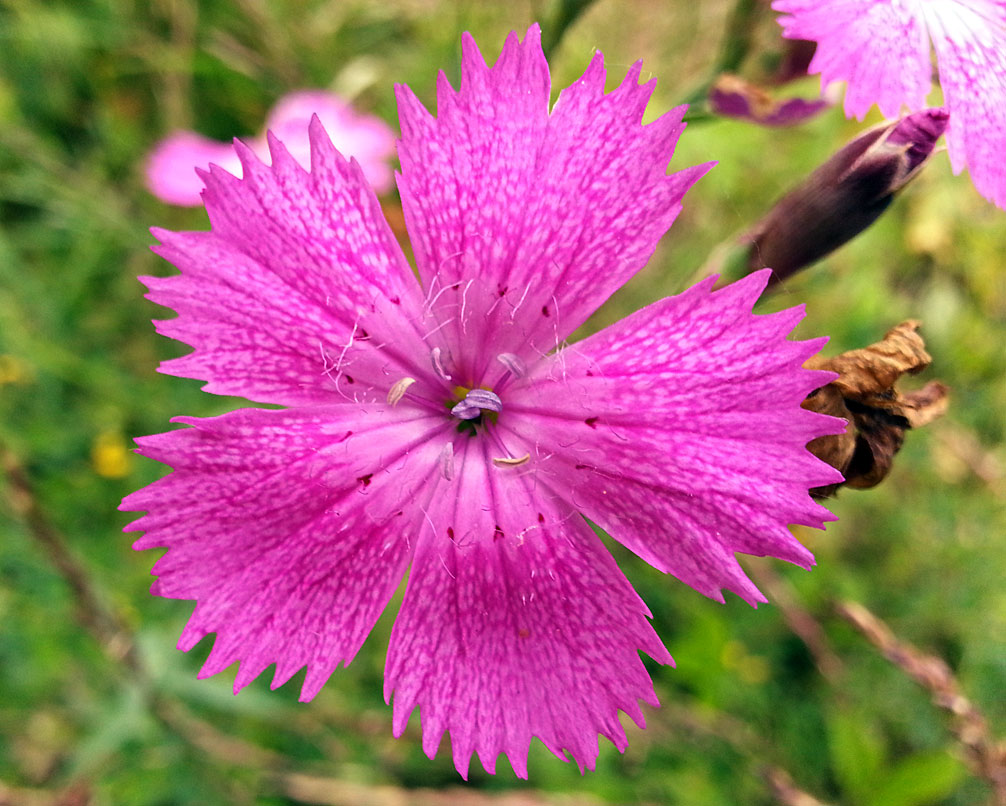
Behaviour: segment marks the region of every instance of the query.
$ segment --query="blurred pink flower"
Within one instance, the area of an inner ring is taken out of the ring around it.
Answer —
[[[389,163],[394,153],[395,136],[391,128],[377,117],[357,113],[334,93],[310,90],[292,93],[282,98],[270,113],[266,125],[302,166],[309,167],[310,153],[308,127],[312,114],[317,114],[336,147],[344,156],[357,158],[369,183],[380,194],[392,188],[393,173]],[[152,151],[146,166],[147,186],[155,196],[170,204],[193,206],[201,204],[202,181],[196,173],[195,168],[205,169],[212,163],[240,176],[241,163],[232,144],[212,140],[192,131],[178,131],[159,142]],[[268,160],[268,148],[264,135],[250,144],[255,153]]]
[[[161,366],[166,373],[207,380],[206,391],[288,406],[284,409],[243,409],[214,418],[176,418],[190,427],[137,440],[142,454],[173,466],[173,473],[124,499],[122,509],[147,513],[127,528],[147,531],[135,548],[168,547],[154,567],[157,595],[198,601],[178,646],[188,651],[210,632],[218,637],[199,676],[212,675],[239,661],[235,692],[275,662],[274,688],[307,666],[300,699],[311,700],[339,664],[351,661],[412,565],[386,658],[385,697],[394,700],[394,734],[400,735],[419,706],[425,751],[432,757],[449,730],[456,769],[466,776],[473,752],[491,773],[501,752],[524,778],[530,741],[536,736],[557,756],[593,768],[600,734],[625,749],[620,709],[642,726],[641,701],[658,704],[640,650],[664,664],[672,660],[648,621],[650,614],[584,517],[649,562],[718,601],[728,589],[752,604],[765,600],[735,560],[735,552],[771,555],[808,567],[813,557],[788,531],[787,523],[821,526],[832,517],[807,491],[841,478],[804,448],[809,439],[843,430],[844,422],[801,409],[804,396],[834,376],[801,368],[822,343],[787,341],[801,309],[754,317],[750,309],[768,279],[765,271],[715,292],[710,279],[571,346],[565,341],[606,298],[643,267],[680,210],[683,195],[708,165],[667,174],[685,107],[641,125],[654,82],[639,86],[640,64],[608,95],[601,54],[549,110],[550,80],[536,25],[522,42],[512,33],[493,69],[487,67],[472,38],[465,36],[460,91],[440,75],[435,119],[405,85],[397,88],[402,132],[400,189],[420,281],[416,280],[360,170],[338,155],[317,119],[310,125],[311,171],[307,173],[276,138],[270,138],[271,168],[238,143],[243,180],[216,167],[203,174],[211,232],[159,232],[157,252],[181,269],[180,276],[146,279],[150,299],[179,313],[156,328],[196,349]]]
[[[899,117],[903,106],[914,112],[925,108],[932,83],[930,40],[935,49],[944,104],[951,116],[946,136],[953,171],[958,173],[967,166],[977,191],[1000,207],[1006,206],[1006,0],[774,0],[772,8],[785,14],[780,19],[786,37],[817,41],[817,49],[809,71],[821,73],[823,84],[844,79],[847,83],[845,114],[861,119],[875,102],[886,117]]]

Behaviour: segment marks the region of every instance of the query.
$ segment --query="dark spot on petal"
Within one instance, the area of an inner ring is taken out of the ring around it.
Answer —
[[[447,535],[449,539],[453,541],[455,539],[455,535],[454,531],[452,527],[448,527],[447,530]]]
[[[370,335],[366,329],[360,329],[359,334],[360,334],[357,338],[357,340],[370,340]]]
[[[497,287],[498,296],[502,298],[505,296],[508,290],[508,286],[505,286],[499,283]]]
[[[493,538],[494,542],[505,537],[504,532],[498,524],[495,527],[494,534]]]
[[[518,631],[518,637],[522,639],[527,639],[530,635],[530,631],[525,628],[520,628]]]
[[[545,522],[545,518],[543,514],[539,512],[537,516],[539,524],[544,524]]]
[[[590,427],[596,429],[596,424],[599,418],[595,416],[593,417],[586,418],[584,422]]]
[[[397,296],[389,298],[390,302],[395,305],[400,305],[401,303],[400,298]]]
[[[367,487],[371,482],[373,476],[373,472],[360,477],[357,477],[357,481],[361,483],[363,487]]]
[[[348,375],[344,375],[345,378],[348,384],[355,384],[355,381],[353,377]]]
[[[585,372],[586,376],[588,377],[592,377],[594,376],[593,372],[589,369],[588,368]]]
[[[581,469],[589,469],[590,467],[589,465],[583,464],[576,464],[574,468],[578,470]]]
[[[547,305],[543,305],[541,310],[543,316],[547,317],[551,316]]]
[[[451,290],[457,291],[460,287],[460,283],[456,283],[451,286],[450,285]]]
[[[399,511],[395,513],[395,517],[401,516],[405,513],[403,511],[399,510]]]

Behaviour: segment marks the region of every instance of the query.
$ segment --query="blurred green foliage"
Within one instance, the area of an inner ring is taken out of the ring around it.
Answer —
[[[445,748],[432,763],[422,753],[415,718],[403,740],[393,740],[381,690],[383,655],[393,617],[387,613],[350,669],[338,671],[313,704],[297,704],[300,676],[273,693],[265,676],[234,698],[227,677],[195,680],[212,639],[185,656],[172,647],[193,605],[147,595],[154,553],[131,553],[117,501],[164,470],[125,451],[131,437],[165,430],[174,414],[212,415],[242,404],[200,393],[200,383],[157,375],[156,365],[187,348],[155,336],[149,320],[166,314],[143,300],[136,275],[172,271],[149,252],[148,226],[205,229],[204,212],[165,207],[143,189],[144,156],[161,135],[186,127],[220,139],[257,133],[269,107],[288,90],[318,86],[347,92],[360,108],[396,121],[392,83],[407,83],[432,104],[437,69],[457,79],[460,32],[470,30],[491,59],[509,30],[554,20],[574,19],[552,56],[554,84],[561,88],[579,75],[596,47],[605,53],[612,87],[637,58],[659,81],[648,118],[679,102],[707,81],[731,7],[726,2],[463,3],[401,0],[380,3],[258,0],[6,0],[0,17],[0,439],[23,466],[45,516],[64,537],[103,606],[116,613],[135,640],[144,675],[136,674],[82,625],[78,599],[15,507],[0,509],[0,799],[76,792],[98,804],[337,803],[295,789],[291,771],[373,786],[448,787],[460,784]],[[753,611],[734,597],[717,605],[611,546],[654,614],[655,626],[677,659],[677,669],[651,666],[663,709],[649,709],[647,731],[629,727],[630,745],[624,756],[605,744],[596,771],[584,777],[534,744],[530,784],[473,769],[469,790],[530,790],[587,801],[708,806],[772,802],[762,772],[774,765],[824,801],[860,806],[972,805],[989,798],[988,785],[970,774],[946,724],[925,693],[834,614],[834,601],[852,597],[883,616],[901,637],[944,657],[994,727],[1006,724],[1006,590],[1003,586],[1006,484],[1006,213],[987,204],[939,156],[871,230],[774,294],[764,309],[806,304],[803,337],[828,334],[832,353],[869,344],[902,319],[917,317],[935,362],[925,377],[942,379],[954,389],[949,416],[909,437],[890,478],[874,491],[845,493],[830,504],[841,520],[824,533],[798,532],[819,558],[813,573],[757,561],[818,622],[841,669],[828,680],[773,603]],[[699,121],[682,137],[672,167],[717,160],[719,165],[690,192],[683,213],[649,265],[587,325],[594,329],[685,285],[713,266],[718,249],[757,220],[771,202],[861,129],[836,109],[797,129],[770,130],[732,121]],[[744,69],[756,75],[780,50],[775,24],[763,7]],[[796,91],[815,92],[809,78]]]

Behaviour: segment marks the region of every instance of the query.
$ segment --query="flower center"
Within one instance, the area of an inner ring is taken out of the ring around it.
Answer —
[[[464,391],[466,396],[451,408],[451,414],[462,420],[475,420],[481,417],[483,410],[499,414],[502,410],[502,402],[499,396],[488,390],[478,388],[466,390],[462,387],[459,392]]]

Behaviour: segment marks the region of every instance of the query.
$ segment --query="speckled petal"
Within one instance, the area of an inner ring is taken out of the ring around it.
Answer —
[[[574,330],[615,290],[643,266],[681,208],[682,196],[706,167],[689,168],[667,176],[666,169],[681,130],[682,106],[644,127],[640,122],[653,89],[653,81],[639,86],[640,64],[635,64],[617,90],[604,94],[606,70],[598,53],[582,77],[562,93],[549,115],[550,80],[537,26],[532,26],[522,42],[512,33],[494,67],[488,69],[472,38],[466,35],[463,46],[461,90],[455,91],[442,74],[438,86],[437,118],[431,116],[407,87],[397,88],[403,137],[399,150],[403,170],[399,182],[408,228],[430,304],[453,334],[454,360],[459,373],[477,380],[495,355],[503,351],[531,357],[546,354]]]
[[[571,757],[581,768],[593,768],[598,752],[598,734],[608,737],[621,751],[627,743],[617,712],[623,710],[640,725],[643,719],[638,700],[656,704],[656,697],[638,650],[666,663],[671,659],[648,623],[649,612],[592,531],[569,506],[536,485],[517,468],[496,468],[486,441],[464,439],[456,444],[458,472],[451,486],[437,493],[428,510],[403,604],[393,631],[386,668],[385,698],[394,693],[394,730],[400,735],[417,705],[421,714],[424,750],[433,757],[446,730],[450,732],[455,766],[465,778],[473,751],[491,773],[499,753],[505,753],[518,776],[527,778],[527,752],[533,736],[561,758]]]
[[[954,172],[958,173],[966,166],[978,191],[998,206],[1006,210],[1006,3],[1002,0],[957,0],[957,2],[933,3],[925,7],[926,21],[934,42],[945,103],[950,112],[947,144]]]
[[[873,104],[877,104],[886,117],[898,117],[904,105],[914,111],[924,107],[931,87],[930,44],[922,17],[922,2],[914,0],[774,0],[772,8],[787,15],[779,19],[786,37],[816,41],[818,46],[808,72],[821,73],[823,86],[835,81],[846,81],[845,110],[848,115],[862,119]]]
[[[174,467],[168,476],[124,499],[122,510],[149,510],[128,529],[146,531],[133,548],[168,547],[168,552],[154,565],[157,595],[198,601],[178,647],[188,651],[208,633],[218,636],[200,676],[212,675],[241,660],[234,691],[248,684],[272,663],[277,665],[272,687],[280,685],[306,665],[308,669],[301,697],[310,700],[340,662],[350,662],[401,580],[412,553],[411,537],[421,516],[415,504],[438,481],[437,448],[430,440],[442,429],[442,419],[426,419],[412,410],[347,406],[282,411],[245,409],[211,419],[176,418],[193,427],[139,439],[140,453]]]
[[[712,294],[711,280],[654,304],[558,354],[550,364],[541,363],[525,389],[508,394],[499,426],[517,450],[528,449],[539,459],[539,477],[552,488],[568,492],[576,508],[654,566],[673,575],[710,597],[722,600],[722,588],[733,591],[752,604],[764,600],[736,563],[734,552],[775,556],[807,567],[813,563],[812,555],[788,533],[787,524],[821,525],[833,516],[809,497],[808,487],[834,482],[842,477],[803,448],[812,437],[843,430],[844,422],[800,409],[802,398],[834,376],[802,369],[800,364],[821,346],[822,341],[792,342],[785,338],[803,313],[797,308],[766,316],[752,316],[750,308],[767,281],[768,272],[760,272]]]
[[[149,299],[178,311],[180,317],[158,323],[158,331],[196,347],[194,353],[163,363],[162,372],[207,380],[206,391],[283,404],[324,404],[343,399],[384,399],[390,386],[401,377],[431,374],[426,359],[419,288],[356,163],[346,163],[332,146],[319,123],[312,124],[313,162],[310,175],[274,140],[272,168],[264,165],[244,146],[236,144],[246,178],[238,179],[217,168],[204,175],[212,232],[172,233],[155,229],[163,244],[154,250],[181,269],[181,276],[143,279],[150,289]]]
[[[318,117],[339,152],[358,161],[369,184],[379,193],[387,192],[393,185],[393,173],[389,163],[395,152],[395,134],[385,122],[377,117],[358,113],[349,104],[334,93],[317,90],[305,90],[288,94],[281,99],[270,113],[266,128],[281,141],[300,164],[306,167],[310,165],[309,123],[314,115]]]

